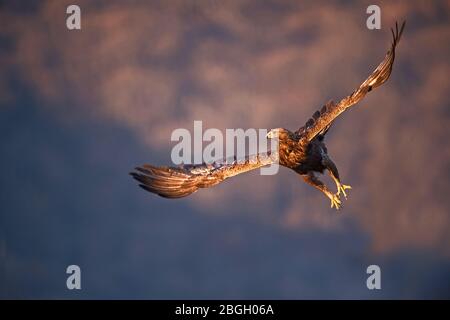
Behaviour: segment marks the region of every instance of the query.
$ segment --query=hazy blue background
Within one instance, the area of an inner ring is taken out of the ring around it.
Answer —
[[[0,5],[0,162],[2,173],[0,181],[0,298],[125,298],[164,299],[169,298],[292,299],[315,298],[450,298],[450,222],[449,63],[450,44],[449,2],[426,2],[405,1],[381,2],[383,22],[381,31],[370,31],[365,28],[367,2],[231,1],[77,1],[82,11],[82,31],[68,31],[65,27],[67,1],[3,1]],[[206,127],[231,128],[300,127],[312,113],[331,97],[337,100],[350,92],[381,60],[391,41],[388,27],[405,18],[408,22],[390,81],[337,121],[328,136],[329,151],[340,169],[343,182],[354,187],[340,215],[329,208],[329,200],[286,169],[275,176],[245,175],[181,200],[171,201],[143,192],[127,174],[135,166],[146,162],[170,164],[170,131],[181,126],[192,130],[194,119],[203,120]],[[70,263],[82,267],[82,291],[67,291],[65,270]],[[373,263],[382,268],[382,291],[369,291],[366,287],[366,268]]]

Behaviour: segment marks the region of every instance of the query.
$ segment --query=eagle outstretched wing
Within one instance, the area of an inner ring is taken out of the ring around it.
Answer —
[[[400,40],[405,25],[404,21],[399,30],[397,22],[395,30],[391,29],[393,40],[390,50],[387,53],[384,59],[366,80],[350,95],[341,100],[337,105],[331,101],[324,105],[320,111],[316,111],[306,124],[297,131],[306,141],[310,141],[318,135],[322,134],[323,135],[337,117],[348,108],[357,103],[370,91],[386,82],[391,73],[395,56],[395,49]]]
[[[187,196],[201,188],[205,188],[213,186],[221,182],[230,177],[275,163],[276,159],[276,153],[261,153],[256,155],[248,156],[240,161],[233,159],[228,161],[218,162],[212,164],[192,165],[183,165],[179,167],[159,167],[147,164],[136,168],[136,172],[129,173],[140,183],[140,187],[148,191],[159,195],[166,198],[179,198]]]

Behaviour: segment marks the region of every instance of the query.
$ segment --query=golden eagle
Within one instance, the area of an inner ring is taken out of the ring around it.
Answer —
[[[391,29],[393,38],[392,44],[384,59],[366,80],[352,93],[336,104],[332,100],[327,103],[308,120],[304,126],[293,132],[283,128],[272,129],[268,134],[268,138],[279,137],[279,150],[277,156],[273,153],[259,154],[247,157],[244,161],[240,162],[205,164],[196,166],[192,165],[184,165],[180,167],[158,167],[147,164],[136,168],[136,172],[130,173],[140,184],[143,189],[167,198],[179,198],[191,194],[199,189],[213,186],[230,177],[274,163],[278,158],[279,164],[293,170],[302,176],[305,181],[321,191],[331,200],[331,207],[338,209],[341,205],[340,195],[347,197],[346,190],[352,188],[341,183],[338,171],[336,166],[329,156],[324,142],[324,138],[333,121],[348,108],[357,103],[369,92],[386,82],[391,73],[395,56],[395,49],[401,37],[405,25],[404,21],[399,30],[397,22],[395,30]],[[337,193],[332,193],[323,182],[316,177],[315,172],[323,173],[326,169],[337,186]]]

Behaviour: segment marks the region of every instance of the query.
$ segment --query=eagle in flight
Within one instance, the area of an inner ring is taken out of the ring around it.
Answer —
[[[366,94],[387,81],[391,73],[395,57],[395,49],[400,40],[405,25],[404,21],[400,28],[396,22],[395,31],[391,29],[393,39],[391,46],[384,59],[363,83],[349,95],[336,104],[331,100],[323,106],[320,111],[316,111],[304,126],[293,132],[283,128],[272,129],[267,135],[268,139],[278,138],[278,154],[269,153],[247,156],[244,161],[236,161],[197,165],[183,165],[179,167],[159,167],[148,164],[136,168],[136,172],[131,172],[132,177],[138,181],[143,189],[166,198],[179,198],[187,196],[195,192],[200,188],[207,188],[218,184],[230,177],[278,162],[282,166],[290,168],[303,177],[304,181],[321,191],[331,200],[331,208],[339,209],[341,205],[341,195],[347,198],[346,190],[352,187],[341,183],[338,169],[328,154],[324,138],[334,120],[343,112],[360,101]],[[316,177],[316,173],[322,173],[326,170],[336,184],[337,192],[333,193],[325,184]]]

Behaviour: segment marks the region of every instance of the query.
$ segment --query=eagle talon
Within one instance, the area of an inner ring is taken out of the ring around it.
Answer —
[[[345,199],[347,199],[347,193],[344,191],[347,189],[351,189],[353,188],[349,185],[339,184],[338,186],[338,190],[337,194],[339,197],[342,191],[343,196],[344,194]]]
[[[335,207],[337,211],[338,210],[339,210],[341,205],[341,201],[339,195],[337,194],[333,194],[330,196],[331,204],[331,208]]]

